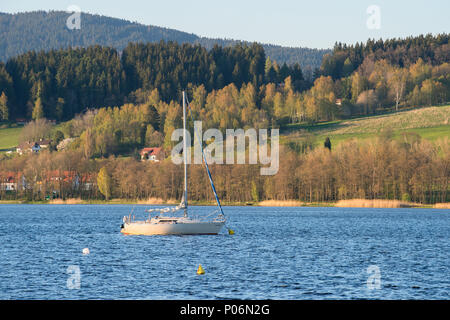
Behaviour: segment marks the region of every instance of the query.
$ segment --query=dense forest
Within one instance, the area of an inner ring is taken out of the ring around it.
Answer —
[[[0,94],[5,94],[8,103],[1,119],[29,118],[42,117],[59,120],[67,120],[88,109],[142,102],[153,90],[157,88],[159,99],[169,104],[179,102],[182,89],[203,86],[208,95],[232,85],[238,90],[251,84],[254,91],[253,102],[259,110],[264,111],[270,124],[281,125],[290,122],[307,121],[312,122],[332,120],[342,117],[382,112],[394,107],[427,105],[446,102],[449,96],[449,52],[448,35],[428,36],[375,42],[370,39],[365,45],[345,46],[340,44],[336,46],[333,54],[325,58],[321,67],[315,74],[314,82],[305,79],[300,65],[279,65],[266,56],[263,47],[257,44],[226,47],[215,46],[209,51],[199,45],[179,44],[172,42],[148,43],[130,43],[120,55],[115,48],[97,46],[82,48],[74,48],[36,52],[32,51],[8,60],[6,64],[0,63]]]
[[[8,98],[10,119],[21,117],[32,118],[37,101],[44,117],[59,120],[70,119],[76,114],[91,108],[120,105],[126,102],[126,97],[136,90],[149,90],[158,89],[160,97],[167,102],[179,100],[181,91],[189,85],[204,85],[207,91],[221,88],[232,83],[240,88],[245,83],[252,82],[255,88],[270,81],[282,81],[290,75],[297,90],[308,86],[298,63],[291,67],[284,64],[280,67],[265,57],[264,49],[259,44],[247,45],[239,44],[233,47],[224,48],[217,46],[209,51],[199,45],[179,44],[172,42],[162,42],[155,44],[129,44],[124,50],[121,57],[114,48],[95,46],[87,48],[65,49],[27,53],[11,59],[4,65],[0,63],[0,92],[4,92]],[[269,64],[266,77],[266,63]]]
[[[391,65],[402,67],[407,67],[417,62],[420,57],[426,64],[437,65],[450,62],[450,55],[449,34],[439,34],[435,36],[430,34],[402,39],[396,39],[378,40],[370,39],[365,43],[358,43],[351,45],[336,43],[332,53],[325,56],[321,67],[321,74],[327,76],[332,76],[334,80],[348,76],[362,64],[368,60],[377,61],[384,60]]]
[[[224,39],[211,39],[180,31],[156,26],[149,26],[120,19],[85,13],[82,13],[82,26],[80,30],[69,30],[66,26],[66,21],[71,13],[60,11],[39,11],[13,14],[0,13],[0,61],[6,62],[10,58],[32,50],[36,51],[74,47],[88,47],[94,45],[113,47],[120,52],[131,42],[148,42],[173,41],[179,43],[199,44],[209,50],[217,44],[223,47],[235,45],[241,41]],[[285,63],[289,65],[299,64],[306,70],[314,70],[320,66],[323,55],[331,50],[300,48],[294,48],[262,44],[268,57],[277,62],[281,65]]]

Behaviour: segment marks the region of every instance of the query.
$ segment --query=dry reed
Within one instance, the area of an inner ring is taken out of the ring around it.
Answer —
[[[440,209],[450,209],[450,203],[448,202],[446,203],[436,203],[433,207],[433,208]]]
[[[177,204],[177,200],[172,199],[166,200],[161,199],[163,198],[156,198],[152,197],[145,200],[141,200],[137,201],[137,204],[142,205],[160,205],[173,204]]]
[[[335,205],[337,207],[348,207],[371,208],[407,208],[421,206],[419,204],[408,202],[397,200],[390,200],[372,199],[374,200],[366,199],[352,199],[348,200],[342,200],[338,201]]]
[[[291,200],[266,200],[261,202],[260,203],[259,201],[258,206],[269,207],[298,207],[303,205],[303,203],[299,201]]]
[[[70,204],[83,204],[84,202],[82,199],[78,198],[72,198],[68,199],[64,199],[66,200],[60,199],[56,199],[49,201],[49,204],[63,204],[65,205]]]

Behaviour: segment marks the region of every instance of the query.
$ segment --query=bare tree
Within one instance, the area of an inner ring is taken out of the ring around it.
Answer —
[[[376,107],[378,100],[375,92],[372,88],[371,90],[367,90],[362,92],[358,97],[356,104],[364,109],[364,114],[368,114],[373,112]]]
[[[408,71],[404,69],[398,68],[394,68],[388,75],[388,83],[391,94],[394,98],[396,111],[398,111],[398,107],[404,95],[406,84],[408,76]]]
[[[37,141],[40,139],[50,138],[53,125],[51,122],[44,118],[41,118],[30,122],[24,126],[20,135],[19,139],[19,143]]]

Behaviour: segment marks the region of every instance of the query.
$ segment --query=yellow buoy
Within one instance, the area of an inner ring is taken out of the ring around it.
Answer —
[[[199,265],[197,272],[198,275],[202,275],[206,273],[205,272],[201,265]]]
[[[230,229],[228,229],[229,236],[230,235],[234,235],[235,234],[234,230]]]

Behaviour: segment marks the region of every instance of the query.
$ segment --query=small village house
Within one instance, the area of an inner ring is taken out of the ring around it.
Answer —
[[[8,172],[4,173],[0,173],[0,189],[4,191],[16,191],[18,187],[17,180],[18,176],[16,173],[12,172]]]
[[[160,147],[156,148],[143,148],[140,152],[141,161],[145,161],[158,162],[164,160],[165,156],[163,149]]]
[[[25,118],[17,118],[15,119],[17,124],[20,125],[24,125],[28,123],[29,121]]]
[[[9,192],[23,191],[33,188],[37,191],[41,192],[45,190],[54,195],[59,195],[62,189],[70,190],[79,192],[82,191],[92,191],[95,187],[95,181],[96,177],[94,175],[87,173],[78,173],[74,171],[66,171],[53,170],[44,173],[42,177],[36,179],[32,182],[28,181],[26,177],[20,172],[0,172],[0,191]]]
[[[50,148],[49,147],[51,143],[52,141],[53,140],[41,139],[39,141],[33,142],[28,141],[21,144],[16,148],[16,152],[21,155],[25,153],[32,152],[37,153],[42,149]]]

